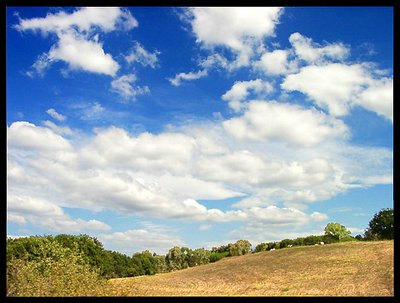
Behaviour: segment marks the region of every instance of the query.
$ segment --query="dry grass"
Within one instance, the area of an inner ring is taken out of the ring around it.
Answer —
[[[394,296],[394,241],[380,241],[378,242],[354,242],[340,243],[321,246],[296,247],[244,256],[225,258],[218,262],[169,273],[149,276],[115,279],[110,280],[116,294],[131,296]]]

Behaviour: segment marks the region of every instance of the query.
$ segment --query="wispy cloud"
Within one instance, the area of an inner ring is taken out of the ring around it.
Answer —
[[[58,121],[62,121],[66,120],[66,116],[63,115],[58,113],[55,109],[51,108],[47,110],[46,113],[48,113],[50,116]]]

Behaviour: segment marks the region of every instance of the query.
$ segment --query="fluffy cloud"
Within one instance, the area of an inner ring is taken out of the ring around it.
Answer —
[[[74,27],[78,28],[82,32],[90,31],[93,27],[97,27],[106,32],[115,30],[117,25],[121,25],[124,29],[128,30],[138,26],[137,20],[131,15],[129,11],[114,7],[85,7],[77,10],[70,14],[61,11],[55,14],[49,14],[44,18],[20,19],[19,24],[14,27],[21,31],[29,30],[40,31],[44,33],[55,32],[59,33]]]
[[[182,73],[178,74],[173,78],[169,79],[172,85],[179,86],[182,80],[193,80],[207,76],[208,70],[214,67],[220,67],[232,71],[244,66],[249,66],[251,62],[251,58],[258,53],[264,48],[263,39],[274,36],[275,28],[284,9],[277,7],[259,7],[255,8],[249,7],[192,7],[194,8],[185,8],[181,18],[191,25],[192,31],[196,38],[196,42],[211,53],[204,59],[199,61],[199,66],[203,69],[197,72]],[[223,52],[219,54],[219,49],[228,49],[233,55],[233,59],[228,59]]]
[[[187,9],[187,15],[197,42],[210,49],[220,46],[229,48],[238,55],[237,62],[237,66],[247,65],[250,56],[252,55],[254,46],[259,46],[264,38],[274,35],[275,27],[282,12],[282,8],[268,7],[259,7],[255,8],[247,7],[223,7],[225,8],[213,7],[209,8],[205,7],[198,7]]]
[[[103,74],[111,76],[114,76],[121,66],[113,59],[111,55],[105,53],[101,43],[94,40],[89,40],[86,38],[71,32],[59,34],[59,40],[57,44],[51,48],[48,54],[48,60],[51,62],[60,60],[66,62],[71,70],[82,70],[90,72]]]
[[[239,112],[243,107],[242,101],[244,101],[248,96],[251,89],[258,97],[262,97],[269,93],[273,91],[273,86],[268,82],[263,81],[260,79],[255,80],[247,81],[236,81],[230,90],[225,93],[222,97],[223,100],[228,101],[229,105],[235,112]]]
[[[86,221],[81,219],[73,219],[66,215],[62,209],[62,208],[46,200],[25,196],[20,196],[9,193],[7,197],[7,212],[9,221],[20,224],[25,224],[28,222],[52,231],[61,232],[76,232],[86,230],[106,230],[111,229],[111,227],[100,221],[94,219]]]
[[[142,45],[139,44],[141,43],[135,42],[133,48],[132,52],[129,55],[125,56],[125,60],[129,63],[137,62],[144,66],[150,66],[151,68],[155,68],[157,64],[158,60],[157,54],[158,55],[161,53],[157,51],[153,52],[155,53],[150,53],[144,49]]]
[[[49,14],[44,18],[20,19],[18,24],[14,27],[18,30],[23,31],[31,30],[39,31],[46,35],[52,33],[56,35],[58,39],[57,43],[51,47],[49,52],[41,55],[32,67],[40,75],[54,62],[60,60],[66,62],[71,70],[80,70],[114,76],[121,66],[112,58],[111,54],[106,54],[100,42],[98,42],[98,35],[92,35],[97,31],[109,32],[119,28],[128,30],[138,26],[136,19],[126,10],[110,7],[106,8],[102,7],[88,7],[79,9],[70,14],[68,14],[62,11],[56,14]],[[32,72],[28,72],[28,75],[33,76]]]
[[[348,47],[341,43],[328,43],[324,46],[314,42],[310,38],[302,36],[301,34],[296,32],[290,35],[289,40],[293,48],[289,49],[278,49],[263,53],[259,60],[253,62],[253,68],[256,70],[261,71],[266,75],[271,76],[291,74],[297,72],[300,66],[305,65],[319,65],[331,62],[343,62],[348,57],[350,50]]]
[[[248,103],[248,108],[242,116],[233,118],[224,122],[223,124],[228,133],[238,139],[243,140],[254,140],[258,141],[267,140],[280,140],[285,142],[291,146],[310,146],[315,145],[325,140],[337,137],[340,138],[347,138],[349,133],[347,126],[341,121],[326,115],[313,109],[305,109],[295,105],[274,102],[256,101],[252,101]]]
[[[358,182],[358,186],[370,185],[374,180],[379,183],[392,174],[390,153],[384,149],[367,152],[365,148],[343,150],[342,145],[329,144],[340,139],[347,131],[338,121],[314,110],[306,110],[296,106],[262,101],[252,101],[243,116],[252,111],[252,107],[268,121],[279,120],[271,124],[281,127],[261,134],[256,145],[227,135],[225,124],[215,124],[205,127],[195,126],[163,132],[157,135],[146,133],[133,136],[121,128],[113,127],[97,129],[95,135],[81,140],[76,144],[47,127],[41,127],[25,122],[14,122],[8,129],[8,191],[16,197],[31,197],[36,200],[53,202],[38,202],[51,218],[40,221],[27,217],[14,205],[12,220],[21,222],[25,220],[59,229],[63,226],[70,230],[76,230],[79,223],[86,228],[101,228],[101,223],[90,221],[81,221],[69,218],[63,212],[62,207],[77,207],[97,211],[108,209],[127,215],[214,222],[243,221],[253,220],[273,224],[306,224],[312,220],[324,218],[324,214],[307,214],[301,209],[304,204],[329,198]],[[244,197],[243,201],[236,203],[237,210],[221,210],[217,208],[208,208],[197,200],[204,199],[225,199],[234,197]],[[277,118],[283,116],[292,123],[297,122],[296,127],[289,127]],[[288,144],[304,147],[294,154]],[[280,149],[269,141],[280,141]],[[279,140],[274,137],[275,132],[281,134]],[[272,206],[282,202],[286,207]],[[43,193],[42,187],[49,189]],[[324,130],[321,134],[317,129]],[[303,132],[309,135],[305,138]]]
[[[393,103],[393,84],[391,78],[374,78],[374,73],[371,69],[371,65],[361,64],[355,64],[349,65],[338,63],[332,63],[323,65],[310,65],[302,68],[299,73],[288,75],[281,85],[282,88],[289,91],[297,90],[305,94],[320,107],[328,110],[330,114],[337,116],[342,116],[347,114],[354,105],[359,105],[365,108],[376,112],[392,121]]]
[[[47,128],[38,127],[33,124],[26,122],[14,122],[8,129],[7,137],[8,139],[7,143],[10,146],[33,151],[46,152],[67,151],[71,149],[71,146],[69,142],[61,136],[54,133],[54,132]]]
[[[133,74],[127,74],[129,75],[124,75],[116,79],[111,82],[111,89],[115,92],[122,96],[125,100],[132,98],[134,98],[138,95],[147,94],[151,91],[149,89],[147,86],[141,87],[134,87],[130,84],[136,81],[136,76]]]
[[[265,74],[274,75],[286,74],[292,71],[296,68],[296,64],[290,63],[288,59],[289,55],[289,50],[273,50],[275,51],[265,53],[261,56],[260,60],[255,62],[253,65],[256,69],[263,71]]]
[[[355,103],[359,105],[384,117],[389,120],[393,123],[393,78],[383,78],[372,81],[368,88],[361,92]]]
[[[310,64],[322,61],[326,58],[333,60],[343,61],[349,54],[349,50],[346,46],[341,43],[332,44],[328,44],[323,47],[316,43],[312,41],[312,39],[303,36],[297,32],[292,34],[289,38],[289,40],[293,47],[295,52],[299,59],[303,60]]]

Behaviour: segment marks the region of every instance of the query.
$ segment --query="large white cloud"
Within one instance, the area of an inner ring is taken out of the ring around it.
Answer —
[[[242,116],[237,117],[224,121],[223,124],[228,133],[240,140],[252,140],[256,141],[271,140],[279,140],[284,142],[291,146],[311,146],[332,138],[346,139],[349,135],[349,130],[345,124],[340,120],[331,117],[313,109],[306,109],[296,105],[280,103],[273,101],[268,102],[262,101],[252,101],[248,103],[248,108]]]
[[[383,78],[372,81],[368,88],[361,92],[355,103],[371,111],[375,112],[380,115],[393,122],[393,78]]]
[[[194,7],[184,9],[182,19],[188,22],[191,26],[191,30],[196,38],[196,42],[202,47],[208,50],[209,54],[206,59],[201,60],[199,64],[202,69],[197,72],[182,73],[178,74],[173,78],[169,79],[172,85],[179,86],[182,80],[193,80],[207,76],[208,70],[214,67],[220,67],[231,71],[251,64],[251,58],[258,53],[264,48],[264,40],[275,35],[275,28],[279,21],[279,18],[283,12],[283,8],[277,7]],[[228,59],[220,49],[227,49],[233,54],[233,58]]]
[[[93,35],[99,31],[106,33],[120,28],[125,30],[129,30],[139,25],[137,20],[131,15],[129,11],[115,7],[86,7],[80,8],[69,14],[62,11],[55,14],[49,14],[43,18],[21,19],[15,28],[21,31],[39,31],[46,35],[50,33],[55,34],[58,39],[57,43],[51,47],[50,51],[39,56],[37,61],[33,65],[33,69],[41,76],[45,69],[54,62],[60,60],[66,62],[71,70],[80,70],[114,76],[120,67],[110,54],[105,53],[101,42],[98,41],[98,35]],[[30,71],[28,75],[32,76],[34,74]]]
[[[20,31],[29,30],[40,31],[44,33],[55,32],[62,32],[76,26],[80,32],[89,31],[94,27],[98,27],[105,32],[115,30],[117,25],[121,25],[125,29],[130,29],[138,26],[137,20],[131,15],[129,11],[116,7],[82,7],[69,14],[62,11],[55,14],[50,13],[44,18],[20,19],[19,24],[14,27]]]
[[[254,110],[267,125],[249,124],[253,132],[259,133],[255,138],[237,138],[229,128],[229,121],[196,125],[173,129],[157,134],[143,133],[133,136],[123,129],[115,127],[97,129],[94,135],[83,138],[76,132],[69,140],[51,128],[38,126],[27,122],[15,122],[8,127],[8,193],[17,197],[29,197],[38,201],[53,201],[45,205],[55,214],[59,213],[60,220],[43,221],[46,226],[54,225],[56,229],[64,225],[74,231],[77,225],[61,213],[63,207],[77,207],[97,211],[107,209],[134,216],[149,216],[155,218],[177,218],[188,220],[217,222],[238,221],[268,221],[272,224],[283,224],[285,211],[288,217],[295,215],[294,219],[284,224],[305,224],[315,219],[315,215],[305,213],[304,204],[324,200],[344,191],[356,183],[360,186],[368,186],[374,183],[391,182],[390,152],[384,149],[368,151],[364,148],[345,148],[347,129],[340,121],[314,110],[307,110],[297,106],[264,101],[251,101],[243,115],[233,119],[247,119],[251,123],[252,116],[245,116]],[[244,201],[236,203],[237,210],[221,210],[216,203],[215,208],[208,208],[197,200],[204,199],[215,200],[244,196]],[[27,216],[25,212],[13,211],[11,219],[15,222],[39,222]],[[85,221],[82,226],[101,228],[101,223]],[[269,219],[278,212],[283,221]],[[303,147],[293,153],[292,145]],[[276,127],[268,130],[268,121]],[[355,166],[352,156],[359,159]],[[366,157],[357,157],[362,153]],[[284,208],[278,207],[283,202]]]
[[[48,54],[48,60],[51,62],[59,60],[66,62],[71,70],[81,70],[114,76],[121,66],[113,59],[111,55],[105,53],[101,43],[93,40],[89,40],[82,36],[76,34],[72,32],[59,34],[59,40],[57,44],[51,48]]]
[[[302,68],[298,73],[288,75],[281,85],[282,88],[289,91],[297,90],[305,94],[314,102],[322,108],[328,110],[330,114],[337,116],[347,115],[353,106],[359,105],[369,110],[374,111],[392,121],[393,103],[393,84],[391,78],[376,78],[370,65],[364,64],[354,64],[330,63],[321,65],[310,65]]]
[[[90,220],[74,219],[64,213],[63,209],[57,205],[46,200],[29,196],[19,196],[8,192],[7,199],[7,216],[9,216],[11,220],[9,221],[19,224],[25,224],[28,222],[37,226],[39,226],[48,230],[59,232],[76,232],[86,230],[108,230],[112,228],[103,222],[93,219]]]
[[[189,8],[190,20],[193,30],[198,42],[209,48],[220,46],[228,47],[238,52],[243,51],[252,40],[260,40],[266,37],[274,35],[275,28],[283,9],[274,7],[196,7],[194,8]]]
[[[62,151],[67,151],[71,149],[71,145],[66,139],[47,128],[38,127],[32,123],[26,122],[14,122],[8,129],[7,138],[9,147],[10,146],[33,151],[45,151],[49,152]]]

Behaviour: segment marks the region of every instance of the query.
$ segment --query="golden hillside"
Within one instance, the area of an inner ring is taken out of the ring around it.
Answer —
[[[394,241],[379,241],[377,242],[350,242],[316,246],[296,247],[244,256],[224,258],[218,262],[169,273],[148,276],[114,279],[110,280],[117,295],[140,296],[394,296]]]

